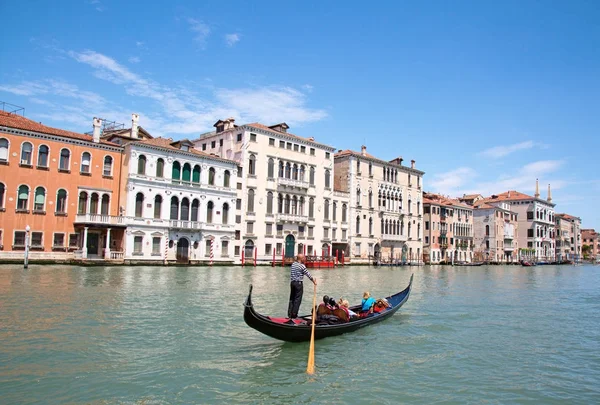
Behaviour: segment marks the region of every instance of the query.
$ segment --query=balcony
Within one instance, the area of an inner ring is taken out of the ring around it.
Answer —
[[[277,221],[281,222],[300,223],[307,223],[309,219],[308,216],[302,215],[293,214],[277,213],[276,216]]]
[[[504,240],[513,240],[514,238],[514,234],[505,234],[504,236]]]
[[[408,240],[407,236],[405,235],[392,235],[386,234],[382,235],[382,241],[400,242],[404,242]]]
[[[440,221],[442,222],[446,222],[446,215],[440,215]]]
[[[278,177],[277,180],[277,186],[295,187],[303,189],[308,189],[310,185],[309,182],[308,182],[300,180],[289,179],[291,178]]]
[[[171,228],[180,229],[200,229],[201,225],[201,223],[197,221],[179,220],[170,220],[170,226]]]
[[[74,223],[77,224],[86,224],[103,225],[122,226],[126,226],[129,218],[121,216],[115,216],[99,214],[77,214]]]

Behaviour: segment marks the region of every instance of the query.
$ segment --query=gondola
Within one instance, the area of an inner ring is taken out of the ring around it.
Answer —
[[[276,318],[262,315],[256,312],[252,303],[252,285],[250,285],[249,293],[244,305],[244,319],[248,326],[260,332],[276,339],[291,342],[301,342],[310,340],[311,332],[311,315],[306,315],[295,320],[292,324],[288,318]],[[355,331],[363,327],[382,321],[391,317],[408,299],[411,290],[413,279],[411,274],[409,285],[402,291],[386,298],[391,306],[382,312],[370,314],[366,317],[339,324],[327,325],[315,325],[315,339],[322,339],[327,337],[340,335],[346,333]],[[361,305],[350,307],[353,311],[357,312]]]

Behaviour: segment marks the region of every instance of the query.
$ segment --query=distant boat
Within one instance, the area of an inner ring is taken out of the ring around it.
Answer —
[[[460,264],[460,266],[464,266],[477,267],[481,266],[485,263],[483,262],[472,262],[470,263],[466,263]]]
[[[521,261],[521,265],[525,267],[529,267],[536,266],[536,263],[535,262],[531,262],[523,260]]]

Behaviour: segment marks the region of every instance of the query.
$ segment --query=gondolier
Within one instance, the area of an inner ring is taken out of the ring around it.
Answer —
[[[297,318],[303,295],[303,280],[304,276],[308,277],[316,286],[317,282],[307,270],[306,266],[304,265],[305,259],[304,255],[299,254],[291,267],[290,276],[291,280],[290,285],[290,295],[288,309],[288,318],[293,319]]]

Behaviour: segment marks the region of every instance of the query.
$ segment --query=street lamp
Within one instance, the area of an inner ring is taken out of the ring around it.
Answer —
[[[30,229],[31,229],[29,225],[28,224],[25,228],[26,233],[25,238],[25,244],[24,263],[24,269],[26,269],[28,268],[28,264],[29,244],[29,239]]]

